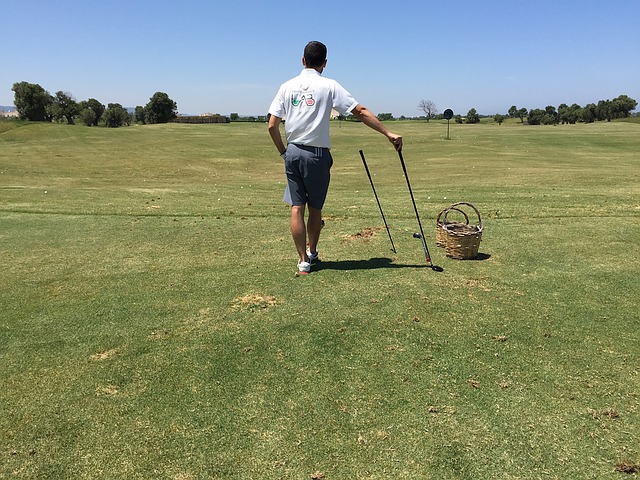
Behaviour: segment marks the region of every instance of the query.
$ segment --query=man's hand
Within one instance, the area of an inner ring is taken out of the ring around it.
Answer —
[[[390,132],[387,136],[389,140],[394,146],[397,152],[402,150],[403,143],[403,139],[401,135],[398,135]]]

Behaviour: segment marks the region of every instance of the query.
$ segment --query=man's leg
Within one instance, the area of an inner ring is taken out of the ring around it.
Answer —
[[[299,255],[301,262],[307,262],[308,258],[306,254],[306,230],[304,218],[305,210],[305,205],[299,206],[293,205],[291,211],[290,229],[296,249]]]
[[[317,252],[317,244],[318,244],[322,226],[321,227],[322,215],[322,210],[311,207],[309,207],[309,216],[307,228],[308,235],[309,241],[309,250],[313,253]]]

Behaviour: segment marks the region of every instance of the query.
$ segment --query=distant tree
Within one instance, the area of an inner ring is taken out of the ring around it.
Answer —
[[[631,98],[626,95],[620,95],[612,101],[612,106],[613,114],[615,118],[625,118],[629,117],[631,111],[635,110],[639,102]]]
[[[468,111],[467,116],[467,123],[470,124],[476,124],[480,122],[480,118],[475,108],[472,108]]]
[[[146,122],[146,112],[145,107],[140,106],[136,106],[135,109],[134,114],[134,118],[137,123],[145,124]]]
[[[130,120],[130,116],[126,109],[122,105],[118,103],[109,103],[103,115],[104,120],[107,127],[116,128],[126,124],[128,125]]]
[[[75,100],[69,92],[58,91],[53,98],[51,110],[53,114],[53,118],[58,121],[65,119],[69,125],[74,125],[74,118],[79,114],[80,110],[79,104]]]
[[[528,111],[526,108],[520,108],[517,112],[516,116],[520,119],[521,123],[524,123],[524,119],[526,115],[527,117]]]
[[[234,122],[238,121],[239,117],[239,114],[237,113],[231,113],[229,119],[230,117],[230,121]]]
[[[546,107],[545,108],[545,113],[542,118],[541,121],[544,125],[553,125],[558,123],[558,116],[556,110],[554,106],[548,106]]]
[[[585,107],[581,109],[580,116],[579,120],[586,123],[593,123],[596,119],[596,105],[593,103],[589,103]]]
[[[531,109],[528,113],[528,117],[527,117],[529,125],[539,125],[541,124],[546,113],[546,111],[541,109]]]
[[[567,123],[572,124],[576,124],[582,117],[583,113],[583,109],[580,105],[573,103],[569,108],[567,115]]]
[[[427,122],[438,113],[436,105],[432,100],[426,100],[422,99],[419,103],[417,107],[420,111],[424,112]]]
[[[145,107],[145,113],[146,123],[152,124],[161,123],[165,123],[177,117],[177,104],[172,100],[169,97],[166,93],[160,92],[156,92],[150,99],[149,103]]]
[[[528,115],[528,110],[525,108],[521,108],[519,109],[514,105],[509,108],[508,113],[509,117],[512,118],[519,118],[522,123],[524,122],[524,117]]]
[[[96,115],[94,111],[89,108],[85,108],[80,111],[80,112],[79,116],[82,122],[85,126],[93,126],[96,119]]]
[[[574,103],[570,106],[564,103],[563,103],[558,106],[557,115],[557,122],[564,124],[575,124],[581,117],[582,109],[579,105]]]
[[[12,90],[15,94],[14,99],[14,104],[19,114],[21,119],[33,121],[51,121],[51,107],[53,100],[50,94],[44,88],[37,84],[32,84],[25,81],[13,84]]]
[[[79,106],[81,111],[83,111],[86,109],[93,111],[94,115],[94,119],[91,125],[97,126],[102,117],[105,110],[105,106],[100,102],[94,98],[89,98],[88,100],[80,102]],[[84,123],[86,115],[82,115]]]
[[[610,121],[613,117],[612,105],[610,100],[600,100],[596,106],[596,119],[600,121]]]
[[[386,121],[393,120],[394,117],[393,117],[392,113],[379,113],[377,116],[377,118],[381,121]]]
[[[505,116],[500,114],[495,114],[493,118],[495,122],[499,124],[500,125],[504,122],[505,118]]]
[[[460,114],[456,114],[454,117],[455,122],[458,124],[462,124],[463,122],[462,116]]]
[[[569,106],[565,103],[563,103],[558,106],[557,114],[558,112],[558,119],[561,124],[570,123],[569,120]]]

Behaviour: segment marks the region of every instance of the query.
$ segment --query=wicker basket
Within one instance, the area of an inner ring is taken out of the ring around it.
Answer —
[[[464,202],[453,204],[450,208],[457,208],[461,206],[467,206],[473,209],[478,218],[478,225],[473,225],[458,223],[444,223],[441,228],[444,232],[445,242],[445,252],[447,257],[455,259],[472,259],[477,257],[483,229],[483,223],[479,212],[472,204]]]
[[[457,224],[468,225],[469,223],[469,219],[466,213],[462,210],[458,208],[457,209],[455,205],[451,205],[440,212],[437,217],[436,224],[436,246],[438,247],[445,248],[446,240],[446,233],[442,227],[446,224]],[[462,224],[461,222],[451,221],[447,218],[448,214],[452,210],[461,213],[464,217],[466,223]]]

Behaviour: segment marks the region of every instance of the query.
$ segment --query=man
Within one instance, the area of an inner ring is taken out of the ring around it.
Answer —
[[[291,205],[290,229],[299,258],[298,274],[307,274],[318,257],[317,248],[322,224],[322,210],[327,194],[330,178],[330,169],[333,163],[330,151],[329,127],[331,110],[335,109],[343,115],[352,114],[370,128],[386,136],[399,152],[402,148],[402,137],[387,130],[374,114],[355,100],[338,82],[321,76],[327,62],[325,45],[313,40],[306,45],[302,60],[304,68],[300,75],[282,84],[269,109],[269,120],[268,129],[273,142],[284,161],[287,180],[284,201]],[[283,141],[279,127],[285,118],[286,147]],[[308,222],[305,226],[305,210],[307,203],[309,207]],[[309,249],[305,248],[308,234]]]

